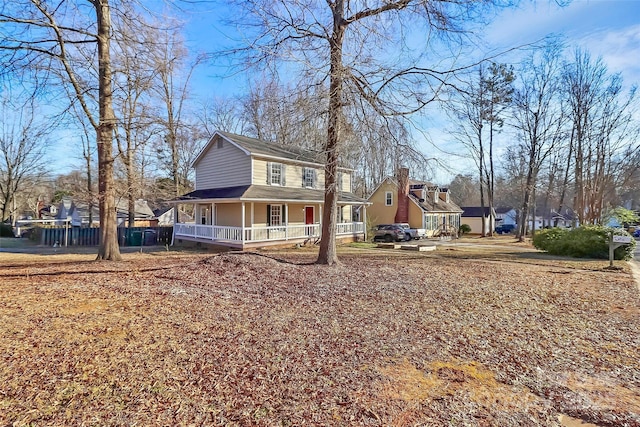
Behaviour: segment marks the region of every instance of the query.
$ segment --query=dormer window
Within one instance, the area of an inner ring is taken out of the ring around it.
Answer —
[[[270,162],[267,165],[267,183],[270,185],[280,185],[285,186],[285,168],[283,164]]]

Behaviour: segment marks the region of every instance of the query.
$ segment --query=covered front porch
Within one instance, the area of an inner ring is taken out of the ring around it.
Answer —
[[[187,223],[174,222],[174,244],[184,240],[243,249],[247,248],[273,245],[314,243],[321,239],[323,204],[316,201],[301,202],[281,201],[277,202],[249,201],[200,200],[189,203],[180,203],[177,207],[193,212],[195,221]],[[355,210],[353,204],[338,204],[336,237],[340,240],[366,240],[366,205],[362,205],[362,209]]]

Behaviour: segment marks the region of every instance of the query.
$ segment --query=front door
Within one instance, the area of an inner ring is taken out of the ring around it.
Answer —
[[[314,207],[312,206],[306,206],[305,209],[305,225],[309,225],[314,224]],[[305,227],[306,235],[313,235],[313,228],[315,227],[309,226]]]

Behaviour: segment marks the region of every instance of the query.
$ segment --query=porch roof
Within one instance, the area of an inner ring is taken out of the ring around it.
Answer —
[[[231,187],[197,190],[184,195],[171,201],[174,203],[187,202],[210,201],[239,202],[243,201],[264,202],[299,202],[320,203],[324,203],[324,191],[315,189],[283,187],[277,186],[247,185]],[[340,192],[338,196],[338,204],[364,205],[372,204],[366,200],[348,192]]]

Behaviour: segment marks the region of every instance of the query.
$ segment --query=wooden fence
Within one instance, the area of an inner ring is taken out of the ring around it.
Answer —
[[[39,227],[33,230],[32,239],[39,242],[39,244],[49,246],[98,246],[100,237],[100,228],[94,227],[89,228],[77,227]],[[146,246],[171,244],[171,240],[173,231],[173,227],[118,227],[118,241],[121,246]]]

